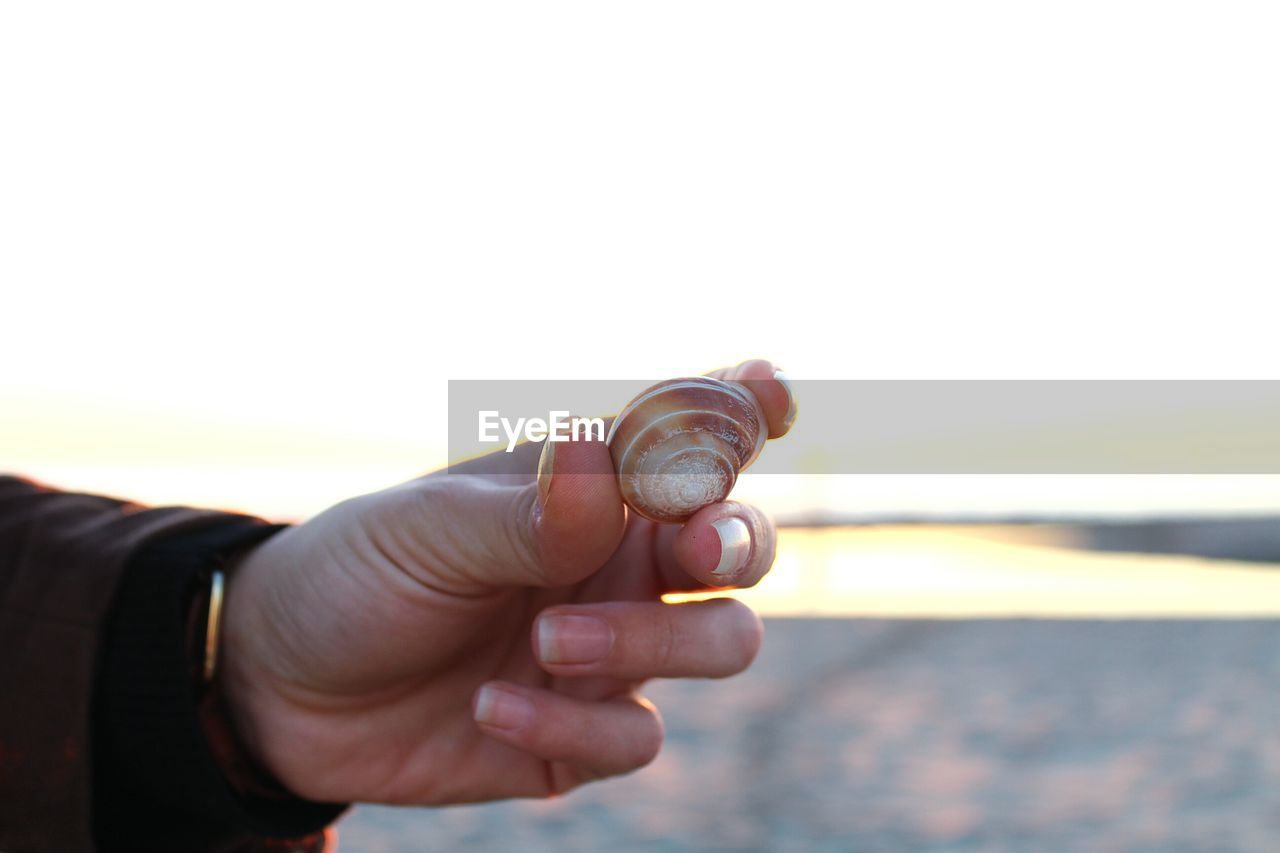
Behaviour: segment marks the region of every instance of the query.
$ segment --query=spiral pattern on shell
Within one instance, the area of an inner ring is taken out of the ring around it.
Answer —
[[[645,517],[660,522],[682,522],[703,507],[725,499],[735,484],[738,473],[756,459],[768,435],[762,412],[754,396],[744,386],[704,377],[668,380],[647,389],[630,402],[614,422],[607,440],[623,498],[629,506]]]

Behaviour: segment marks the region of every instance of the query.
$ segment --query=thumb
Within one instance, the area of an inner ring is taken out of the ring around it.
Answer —
[[[599,569],[618,548],[624,532],[626,516],[609,449],[605,441],[584,438],[567,441],[545,441],[538,469],[533,528],[535,546],[538,550],[547,585],[556,586],[577,582]]]
[[[422,550],[445,573],[462,582],[460,592],[517,586],[558,587],[578,582],[602,567],[620,544],[625,524],[625,512],[606,443],[585,439],[544,443],[537,480],[521,487],[505,486],[470,476],[442,477],[423,484],[432,505],[428,513],[436,522],[419,530],[437,541]]]

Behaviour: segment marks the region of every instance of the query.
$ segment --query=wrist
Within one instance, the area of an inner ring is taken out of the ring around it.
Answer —
[[[210,684],[199,705],[200,725],[215,761],[233,790],[242,795],[279,800],[290,799],[296,796],[267,771],[247,747],[234,722],[219,679]]]
[[[221,601],[211,594],[205,622],[198,623],[207,627],[200,640],[210,640],[205,652],[198,711],[202,730],[215,760],[232,788],[239,794],[271,799],[285,799],[295,797],[266,765],[258,736],[257,717],[252,709],[250,688],[257,679],[245,674],[255,670],[250,664],[253,646],[242,641],[253,632],[245,623],[252,623],[249,612],[253,597],[237,596],[235,605],[231,605],[231,590],[240,587],[249,581],[246,565],[250,556],[263,546],[258,545],[237,555],[226,563]]]
[[[213,841],[247,837],[294,838],[312,834],[335,820],[344,806],[296,799],[283,801],[238,795],[213,750],[201,713],[205,610],[195,603],[207,594],[210,571],[228,567],[228,557],[284,531],[284,527],[241,516],[208,514],[147,541],[130,557],[115,592],[103,629],[102,654],[95,677],[93,752],[95,832],[107,848],[133,849],[142,826],[165,849],[213,848]],[[210,841],[195,845],[196,836]]]

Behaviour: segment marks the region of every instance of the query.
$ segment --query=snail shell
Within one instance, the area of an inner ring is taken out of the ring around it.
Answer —
[[[632,400],[614,421],[607,440],[623,498],[630,507],[647,518],[661,522],[683,522],[704,506],[726,499],[735,483],[738,473],[756,459],[767,437],[763,414],[754,396],[741,385],[701,377],[670,380],[654,385]]]

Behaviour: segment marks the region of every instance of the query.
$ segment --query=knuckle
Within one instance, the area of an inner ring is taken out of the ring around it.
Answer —
[[[607,778],[610,774],[586,765],[566,764],[555,762],[547,762],[547,774],[549,783],[544,795],[546,799],[558,797],[586,784]]]
[[[511,540],[508,550],[520,560],[527,576],[538,577],[548,580],[536,534],[537,512],[537,498],[536,489],[531,487],[520,489],[514,493],[512,498],[514,505],[507,517],[514,521],[505,528]]]
[[[758,584],[770,570],[774,561],[776,552],[776,529],[771,520],[753,506],[748,514],[748,523],[751,533],[753,545],[751,564],[741,585],[745,587],[752,587]]]
[[[762,646],[764,629],[762,621],[758,614],[743,605],[744,617],[740,620],[741,628],[739,634],[738,648],[739,656],[737,663],[739,672],[748,668],[755,660]]]
[[[723,665],[722,676],[735,675],[747,669],[754,661],[762,645],[763,637],[763,624],[758,614],[742,603],[736,600],[726,600],[722,609],[721,618],[727,623],[720,633],[726,639],[722,647]]]
[[[646,710],[647,721],[637,734],[633,764],[636,769],[646,766],[653,762],[659,755],[665,738],[664,726],[660,715],[652,705],[647,705]]]

